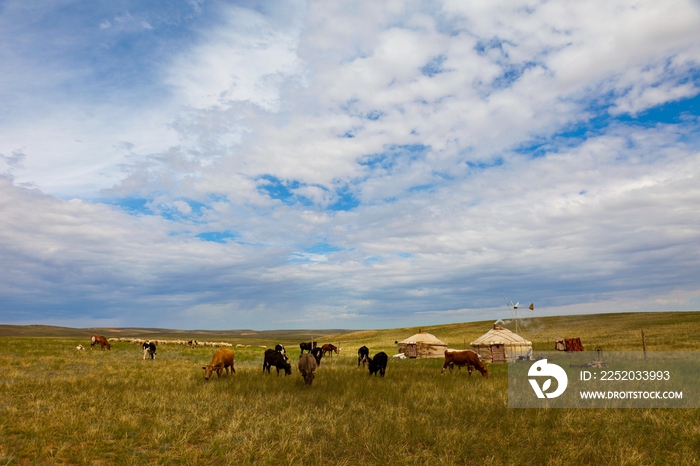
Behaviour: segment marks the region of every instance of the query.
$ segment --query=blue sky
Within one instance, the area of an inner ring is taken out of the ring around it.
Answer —
[[[191,329],[378,328],[511,317],[502,297],[536,306],[535,316],[625,311],[697,310],[700,305],[700,12],[699,2],[541,2],[537,1],[397,2],[55,1],[0,1],[0,306],[1,323],[40,323],[71,326],[141,326]]]

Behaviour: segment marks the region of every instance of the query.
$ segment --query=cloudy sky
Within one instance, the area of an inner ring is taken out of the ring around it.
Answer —
[[[700,1],[688,1],[346,1],[44,0],[1,0],[0,15],[0,322],[76,326],[145,326],[188,329],[383,328],[511,317],[504,299],[536,304],[534,316],[618,311],[700,310]]]

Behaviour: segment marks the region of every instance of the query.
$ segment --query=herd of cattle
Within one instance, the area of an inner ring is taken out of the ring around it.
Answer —
[[[316,370],[320,366],[322,358],[327,355],[332,358],[333,353],[339,354],[340,348],[328,343],[318,347],[316,342],[303,342],[299,345],[301,352],[297,367],[304,380],[305,385],[310,386],[314,379]],[[470,376],[475,368],[485,377],[488,377],[488,368],[483,363],[480,356],[476,352],[469,350],[446,350],[441,376],[448,367],[451,373],[455,364],[458,368],[466,367]],[[227,374],[235,373],[234,362],[234,350],[227,348],[219,348],[214,354],[211,362],[202,368],[205,372],[205,380],[209,380],[214,371],[220,379],[223,371]],[[279,377],[280,371],[284,371],[285,376],[292,374],[291,365],[283,344],[277,344],[274,349],[266,349],[263,361],[263,372],[270,372],[271,367],[275,367]],[[388,355],[382,351],[371,357],[368,346],[363,346],[358,349],[358,368],[368,366],[370,376],[378,374],[384,378],[388,361]],[[142,341],[143,359],[149,357],[154,360],[157,353],[156,341]],[[91,335],[91,349],[96,345],[100,345],[101,349],[111,350],[111,345],[105,337],[100,335]],[[78,345],[77,350],[84,350],[83,345]]]

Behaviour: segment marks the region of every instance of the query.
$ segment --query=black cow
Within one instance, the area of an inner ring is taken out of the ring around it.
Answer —
[[[267,349],[264,354],[263,373],[266,369],[269,374],[270,372],[270,367],[274,366],[277,370],[277,375],[279,376],[280,369],[284,370],[286,375],[291,375],[291,366],[286,360],[284,355],[279,352],[272,349]]]
[[[323,356],[323,352],[322,348],[318,347],[314,347],[311,351],[311,353],[314,357],[318,366],[320,366],[321,360]]]
[[[148,341],[142,344],[143,351],[144,351],[143,357],[144,361],[146,359],[147,355],[150,355],[151,359],[154,359],[156,354],[156,346],[154,342]]]
[[[316,348],[316,342],[312,342],[306,343],[302,342],[299,346],[300,346],[301,354],[305,354],[304,353],[305,350],[309,352],[311,352],[312,349]]]
[[[388,357],[386,353],[380,352],[375,355],[374,358],[368,358],[369,366],[369,372],[370,376],[378,372],[383,377],[384,377],[388,361]]]
[[[358,368],[359,368],[361,364],[364,368],[364,365],[368,362],[369,356],[369,348],[365,346],[363,346],[358,349]]]

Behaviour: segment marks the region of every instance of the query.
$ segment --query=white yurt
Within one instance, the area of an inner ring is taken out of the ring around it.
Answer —
[[[409,358],[444,358],[444,353],[447,348],[447,344],[443,342],[433,335],[426,332],[420,332],[397,343],[398,347],[398,352]]]
[[[471,342],[471,349],[479,354],[484,362],[495,363],[513,362],[519,360],[529,360],[532,356],[532,343],[519,335],[505,328],[496,325],[482,336]]]

